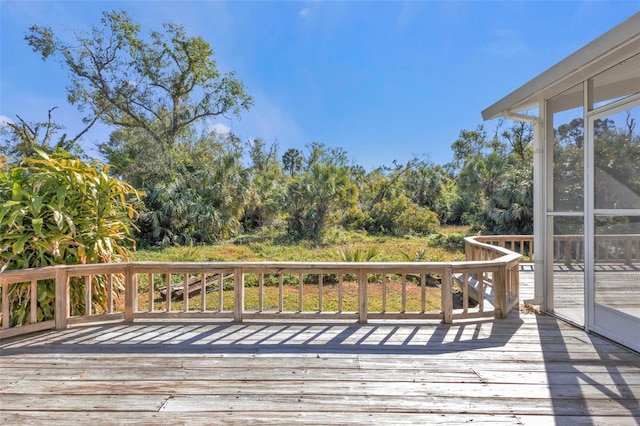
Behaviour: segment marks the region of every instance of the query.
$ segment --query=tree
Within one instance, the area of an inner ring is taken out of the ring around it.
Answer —
[[[25,158],[37,156],[37,151],[62,154],[67,153],[78,155],[82,152],[79,142],[81,138],[95,123],[95,119],[85,124],[84,128],[74,136],[70,137],[65,133],[57,138],[57,134],[64,128],[52,120],[52,113],[57,107],[48,110],[48,120],[44,122],[28,122],[17,114],[17,122],[8,121],[0,125],[0,152],[4,155],[7,162],[16,165]]]
[[[495,191],[489,199],[489,204],[486,210],[480,214],[484,232],[490,234],[533,234],[533,201],[532,170],[512,168],[506,172],[505,184]]]
[[[452,145],[455,161],[449,166],[451,170],[458,170],[455,180],[457,187],[457,197],[451,204],[453,222],[459,221],[469,224],[476,230],[489,234],[502,233],[531,233],[533,228],[533,196],[532,161],[533,155],[531,143],[532,135],[531,124],[518,122],[506,130],[500,133],[501,123],[497,126],[494,136],[490,141],[481,126],[474,132],[462,131],[459,139]]]
[[[555,211],[581,211],[584,207],[584,120],[580,118],[559,126],[554,131],[553,166],[553,207]]]
[[[98,143],[98,150],[112,167],[111,172],[116,176],[130,183],[136,188],[147,189],[167,182],[175,174],[176,158],[177,154],[174,148],[165,153],[158,149],[155,142],[147,136],[144,130],[135,128],[124,128],[113,131],[110,135],[108,143]],[[172,164],[175,169],[169,169],[167,164]],[[169,155],[173,158],[168,159]]]
[[[468,159],[480,156],[487,150],[490,144],[483,126],[479,125],[476,130],[472,131],[466,130],[461,131],[458,139],[453,143],[451,147],[453,151],[454,157],[453,161],[446,166],[453,172],[459,171]]]
[[[595,120],[594,125],[595,140],[594,153],[595,171],[594,175],[595,187],[595,208],[623,208],[636,209],[640,207],[640,134],[634,133],[635,125],[635,120],[631,115],[631,110],[626,110],[627,115],[624,123],[617,123],[611,119],[603,119]]]
[[[404,187],[407,195],[416,205],[428,208],[437,214],[441,222],[445,221],[448,214],[448,206],[445,197],[445,192],[449,178],[445,171],[441,166],[432,164],[431,162],[425,159],[421,160],[415,157],[408,164],[406,174],[404,180]]]
[[[302,169],[304,158],[302,154],[298,149],[294,148],[290,148],[283,154],[282,159],[283,167],[292,177]]]
[[[214,133],[202,136],[196,143],[180,145],[177,151],[184,153],[171,180],[151,187],[145,201],[145,208],[140,221],[141,237],[145,243],[166,245],[196,243],[209,243],[222,240],[237,234],[240,230],[240,225],[250,188],[250,174],[241,162],[242,150],[239,139],[232,134],[222,135]]]
[[[242,221],[245,232],[276,224],[280,218],[281,206],[280,200],[284,197],[284,175],[278,159],[278,147],[275,142],[267,151],[263,140],[255,139],[249,143],[249,153],[252,163],[250,167],[251,183]]]
[[[347,164],[345,152],[341,149],[327,148],[322,144],[314,142],[310,147],[310,151],[306,162],[304,171],[294,176],[288,184],[284,206],[288,214],[287,221],[290,234],[298,238],[306,238],[318,242],[325,231],[328,219],[332,215],[338,216],[356,204],[357,196],[357,187],[350,179],[350,168]]]
[[[168,161],[167,171],[173,167],[170,151],[190,129],[204,120],[231,113],[237,115],[251,106],[253,101],[233,72],[224,75],[219,72],[210,45],[202,38],[188,36],[182,26],[170,23],[163,24],[161,31],[151,31],[147,39],[140,36],[140,26],[133,21],[125,11],[104,12],[99,26],[93,27],[89,33],[74,33],[75,41],[67,42],[57,36],[52,28],[33,25],[25,38],[34,51],[41,53],[43,60],[54,57],[69,71],[71,82],[68,88],[68,101],[87,114],[85,121],[90,122],[98,120],[121,129],[141,131],[144,138],[151,139]]]

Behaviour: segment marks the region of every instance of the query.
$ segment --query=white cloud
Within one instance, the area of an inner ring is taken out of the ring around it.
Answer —
[[[217,123],[210,127],[215,133],[220,134],[222,135],[231,133],[232,129],[228,126],[222,123]]]
[[[311,9],[309,8],[304,8],[299,12],[299,16],[302,18],[306,18],[310,15],[311,11]]]
[[[4,115],[0,115],[0,125],[3,125],[7,123],[13,123],[14,121],[8,117]]]

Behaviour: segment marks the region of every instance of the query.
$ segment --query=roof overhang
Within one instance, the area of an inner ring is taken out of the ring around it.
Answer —
[[[592,77],[602,71],[640,52],[640,12],[639,12],[563,60],[546,71],[484,110],[482,114],[484,120],[488,120],[503,116],[510,112],[519,112],[538,107],[540,102]]]

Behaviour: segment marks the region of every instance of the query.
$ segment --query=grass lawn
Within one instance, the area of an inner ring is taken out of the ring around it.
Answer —
[[[240,237],[235,240],[215,245],[160,248],[140,250],[135,253],[135,260],[144,261],[341,261],[358,250],[363,253],[373,249],[376,254],[372,261],[386,262],[415,261],[447,261],[464,260],[462,236],[469,234],[467,228],[451,227],[441,229],[440,234],[426,237],[405,237],[371,236],[360,233],[338,233],[329,244],[315,245],[308,242],[280,243],[277,236],[260,235]],[[370,282],[368,292],[369,312],[383,312],[383,293],[386,294],[386,312],[401,312],[403,285],[405,294],[405,312],[421,312],[421,286],[414,281],[404,283],[401,277],[390,275],[383,282]],[[339,285],[334,282],[322,284],[323,307],[319,306],[320,287],[304,281],[302,288],[302,311],[339,311]],[[283,311],[300,311],[300,285],[296,277],[287,281],[283,288]],[[358,301],[357,283],[346,279],[342,284],[342,312],[357,311]],[[279,285],[264,285],[263,309],[267,311],[279,309]],[[245,291],[245,310],[250,311],[259,310],[258,287],[248,279]],[[440,305],[440,289],[432,285],[426,285],[425,311],[439,310]],[[156,276],[155,281],[154,305],[157,310],[166,310],[166,299],[159,293],[158,288],[165,285],[164,277]],[[139,309],[147,309],[149,305],[148,286],[147,278],[141,275]],[[217,287],[206,295],[205,300],[207,310],[218,310],[220,297]],[[233,295],[232,287],[224,285],[222,297],[222,310],[232,309]],[[189,298],[189,310],[200,310],[202,302],[200,294]],[[180,311],[184,309],[183,301],[179,298],[172,301],[171,310]],[[185,278],[180,275],[174,275],[171,282],[182,282]]]
[[[143,261],[343,261],[343,253],[349,254],[356,250],[368,250],[372,248],[378,251],[378,255],[372,260],[382,262],[417,261],[434,262],[464,260],[464,244],[461,237],[468,235],[469,231],[467,227],[442,227],[440,233],[425,237],[411,236],[404,237],[372,236],[357,232],[336,232],[328,244],[316,245],[305,241],[294,243],[280,243],[278,236],[262,235],[238,237],[234,240],[214,245],[173,247],[145,249],[138,250],[134,255],[134,260]]]

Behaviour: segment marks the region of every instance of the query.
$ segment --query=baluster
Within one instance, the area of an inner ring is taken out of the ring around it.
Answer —
[[[462,285],[463,295],[462,294],[463,302],[463,312],[466,313],[468,312],[468,294],[469,280],[468,273],[466,272],[464,273],[463,274],[463,281]]]
[[[299,274],[298,301],[298,310],[299,312],[303,312],[303,274]]]
[[[401,303],[401,312],[404,313],[406,312],[406,297],[407,279],[407,275],[406,273],[402,273],[402,282]]]
[[[205,312],[207,309],[206,302],[207,304],[207,273],[202,271],[201,276],[201,312]]]
[[[284,310],[284,275],[283,273],[279,273],[279,293],[278,306],[279,312],[283,312]]]
[[[323,312],[323,274],[319,274],[318,280],[319,279],[318,285],[319,297],[319,302],[318,304],[319,312]]]
[[[386,272],[382,276],[383,287],[382,288],[382,311],[383,313],[387,311],[387,285],[388,281]]]
[[[167,272],[166,277],[166,298],[165,296],[166,304],[166,312],[170,312],[171,311],[171,307],[172,285],[172,274]]]
[[[184,312],[188,312],[189,308],[189,284],[190,274],[186,272],[183,276],[184,280],[183,285],[183,307]]]
[[[85,293],[85,315],[91,315],[92,313],[92,285],[91,283],[92,279],[92,275],[88,275],[84,277]]]
[[[260,273],[259,276],[258,297],[258,310],[259,312],[263,312],[264,308],[264,273]]]
[[[483,271],[477,274],[478,286],[478,303],[479,311],[482,312],[484,311],[484,290],[485,276],[485,272]]]
[[[155,301],[155,291],[154,278],[154,274],[149,272],[148,276],[149,298],[149,312],[153,312],[155,309],[154,303]]]
[[[343,309],[343,274],[338,272],[338,312],[342,313]]]
[[[425,313],[426,311],[426,275],[427,274],[424,273],[420,274],[421,292],[421,313]]]
[[[218,274],[218,312],[222,312],[224,309],[224,272],[220,271]]]

